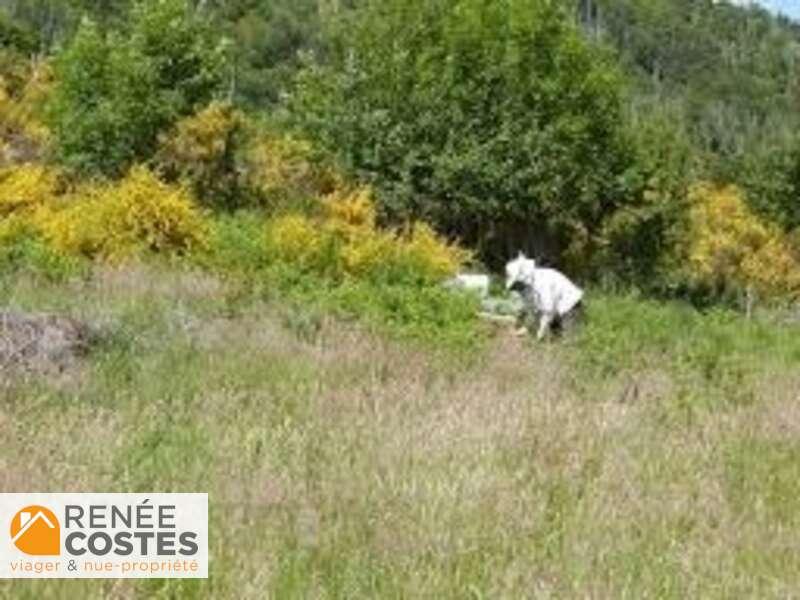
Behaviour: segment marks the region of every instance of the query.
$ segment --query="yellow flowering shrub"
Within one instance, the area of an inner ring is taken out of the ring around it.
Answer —
[[[693,187],[690,194],[688,263],[691,277],[697,282],[720,289],[731,288],[752,289],[766,296],[800,293],[800,263],[786,237],[777,226],[761,221],[747,206],[742,191],[734,186],[720,187],[703,183]]]
[[[429,279],[435,280],[442,279],[455,274],[464,262],[468,260],[470,256],[469,252],[459,246],[447,243],[426,223],[418,222],[413,225],[408,239],[403,246],[404,259],[414,270],[424,274]]]
[[[60,174],[56,171],[40,165],[26,164],[15,167],[0,170],[0,218],[25,212],[29,213],[51,203],[60,190]]]
[[[197,113],[178,122],[169,135],[163,136],[160,140],[160,148],[164,155],[164,160],[169,163],[173,162],[177,165],[191,168],[196,165],[214,162],[227,152],[229,145],[229,138],[244,122],[244,116],[229,104],[221,102],[213,102]]]
[[[12,245],[19,239],[25,235],[31,232],[31,224],[28,219],[20,215],[14,215],[5,217],[0,220],[0,248]]]
[[[259,194],[270,208],[280,208],[292,203],[329,194],[344,185],[344,178],[332,169],[319,163],[315,158],[313,146],[307,142],[293,137],[268,134],[260,136],[250,149],[247,158],[247,166],[249,183]]]
[[[47,62],[38,62],[30,65],[26,72],[26,79],[20,90],[14,91],[11,83],[0,75],[0,149],[0,161],[9,163],[16,153],[28,157],[39,153],[35,147],[45,144],[49,138],[49,132],[40,119],[42,108],[52,88],[53,80],[52,70]],[[26,148],[14,148],[21,145]]]
[[[44,226],[54,213],[59,204],[65,189],[60,172],[41,165],[31,164],[25,164],[0,170],[0,248],[12,246],[25,237],[34,237],[40,234]]]
[[[319,226],[306,216],[293,214],[278,217],[269,221],[267,225],[266,240],[268,249],[273,256],[284,262],[293,262],[301,266],[309,266],[317,262],[325,241],[324,232],[320,230]]]
[[[346,192],[341,190],[322,199],[323,209],[317,218],[298,215],[291,215],[274,218],[268,222],[266,236],[267,244],[273,256],[282,261],[304,267],[311,267],[330,275],[373,279],[436,282],[454,274],[469,256],[468,252],[454,244],[449,244],[435,233],[431,227],[423,223],[416,223],[403,234],[376,226],[376,212],[370,188],[359,188]]]
[[[374,229],[376,221],[376,212],[371,189],[367,187],[363,187],[353,190],[337,190],[327,196],[323,199],[326,217],[333,226],[340,226],[346,232],[356,229]]]
[[[347,274],[357,277],[372,277],[397,265],[402,247],[402,242],[393,232],[372,229],[350,233],[347,242],[343,244],[340,251],[343,269]]]
[[[126,178],[114,185],[87,185],[77,190],[67,207],[53,213],[42,226],[44,238],[59,251],[116,262],[148,252],[171,254],[187,253],[206,246],[209,233],[208,223],[185,187],[166,185],[145,167],[134,167]]]
[[[197,113],[178,122],[170,132],[160,138],[156,161],[160,170],[172,179],[187,179],[200,199],[219,204],[231,204],[239,192],[239,174],[235,157],[245,123],[245,116],[227,103],[213,102]]]

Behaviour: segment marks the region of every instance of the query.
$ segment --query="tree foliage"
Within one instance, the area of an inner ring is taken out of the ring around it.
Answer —
[[[253,108],[263,108],[276,105],[299,67],[302,53],[319,52],[323,43],[321,2],[317,0],[274,0],[268,1],[238,0],[233,2],[211,3],[211,8],[215,17],[222,25],[233,44],[234,67],[231,80],[232,97],[242,105]]]
[[[246,136],[246,119],[228,103],[213,102],[197,113],[179,121],[168,133],[161,136],[155,160],[163,176],[170,180],[184,180],[190,182],[195,195],[204,202],[219,207],[234,207],[241,203],[245,193],[237,155],[242,151]]]
[[[40,42],[34,30],[12,20],[0,11],[0,48],[15,51],[24,54],[29,54],[37,51]]]
[[[224,75],[225,49],[207,22],[182,0],[152,0],[137,5],[132,12],[130,30],[105,35],[93,21],[85,19],[70,44],[56,62],[57,85],[52,98],[50,121],[61,162],[79,172],[115,177],[122,175],[134,161],[148,159],[155,151],[158,133],[211,100],[220,88]]]
[[[618,73],[601,49],[590,47],[558,4],[539,0],[509,0],[490,4],[477,0],[392,0],[367,2],[364,7],[344,15],[335,30],[331,64],[311,66],[303,72],[289,108],[301,127],[326,147],[335,152],[349,169],[378,186],[385,218],[428,217],[445,229],[475,241],[503,224],[523,222],[537,225],[542,236],[580,226],[593,230],[620,200],[620,179],[628,165],[628,156],[621,143],[620,84]]]
[[[675,123],[687,131],[696,156],[707,176],[718,181],[737,183],[746,189],[748,201],[763,216],[779,219],[787,228],[800,226],[797,190],[791,182],[797,133],[800,129],[800,25],[770,14],[756,3],[717,2],[692,0],[582,0],[597,7],[585,24],[588,31],[616,47],[623,65],[633,84],[630,96],[631,106],[651,109],[655,103],[670,108]]]
[[[631,283],[649,289],[686,291],[686,268],[693,268],[692,283],[712,288],[777,286],[758,279],[755,267],[792,279],[769,260],[787,265],[800,231],[800,26],[749,4],[705,0],[77,0],[5,0],[0,11],[0,164],[23,170],[50,157],[67,168],[67,175],[122,177],[141,162],[169,184],[180,182],[207,206],[228,210],[249,206],[279,214],[302,213],[315,228],[322,195],[347,192],[362,184],[375,191],[377,223],[403,226],[420,218],[435,223],[439,232],[475,247],[479,258],[492,267],[520,248],[576,274]],[[390,245],[382,234],[336,259],[366,265]],[[724,234],[728,240],[718,257],[698,245]],[[738,248],[757,257],[717,269]],[[733,221],[725,221],[716,208],[725,206]]]

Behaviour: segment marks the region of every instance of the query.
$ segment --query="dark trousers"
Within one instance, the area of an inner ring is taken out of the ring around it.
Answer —
[[[551,332],[556,335],[570,334],[578,328],[586,319],[584,306],[581,300],[568,313],[556,317],[551,325]],[[534,332],[537,326],[536,322],[538,316],[531,308],[525,307],[517,316],[517,327],[524,326]]]
[[[552,328],[553,332],[560,335],[573,333],[585,320],[585,312],[583,302],[579,301],[569,312],[556,318],[553,323]]]

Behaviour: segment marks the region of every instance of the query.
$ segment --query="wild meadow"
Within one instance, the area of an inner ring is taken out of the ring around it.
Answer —
[[[78,368],[43,378],[4,379],[0,391],[0,440],[4,449],[0,490],[208,491],[211,509],[211,567],[209,580],[5,581],[0,591],[7,598],[168,598],[665,597],[787,597],[800,586],[796,544],[800,529],[797,426],[800,386],[800,341],[789,315],[761,314],[749,321],[726,310],[703,314],[681,305],[664,305],[625,295],[590,294],[588,324],[571,340],[538,344],[473,321],[452,323],[469,342],[443,351],[437,335],[410,338],[385,323],[353,322],[288,305],[203,271],[152,266],[94,269],[90,275],[54,282],[29,273],[2,276],[1,303],[20,309],[66,313],[103,327],[107,335]]]

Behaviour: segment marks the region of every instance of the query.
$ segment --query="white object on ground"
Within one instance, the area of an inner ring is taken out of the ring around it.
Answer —
[[[490,279],[488,275],[480,274],[459,274],[445,282],[446,287],[461,289],[468,291],[477,292],[480,298],[487,298],[489,294]]]
[[[518,257],[506,264],[506,286],[508,290],[515,290],[519,291],[527,307],[540,315],[539,329],[537,333],[537,339],[541,340],[548,331],[556,318],[562,317],[571,311],[583,299],[583,291],[574,284],[560,272],[554,269],[544,268],[537,268],[535,261],[520,253]]]
[[[481,310],[486,313],[516,317],[525,307],[520,295],[515,293],[505,297],[492,297],[484,298],[481,303]]]

